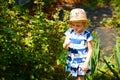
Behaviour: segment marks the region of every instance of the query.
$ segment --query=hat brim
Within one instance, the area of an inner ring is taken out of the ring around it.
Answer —
[[[78,22],[88,22],[88,19],[84,19],[86,20],[72,20],[68,21],[69,23]]]

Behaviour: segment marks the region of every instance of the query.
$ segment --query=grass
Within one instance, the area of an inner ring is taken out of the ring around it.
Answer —
[[[91,64],[92,74],[86,76],[86,80],[120,80],[120,58],[119,60],[120,52],[120,37],[117,37],[116,40],[116,46],[113,52],[110,56],[101,56],[101,54],[105,54],[101,52],[99,45],[99,40],[96,39],[96,33],[93,33],[94,41],[93,39],[94,43],[93,52],[93,56],[91,60]]]

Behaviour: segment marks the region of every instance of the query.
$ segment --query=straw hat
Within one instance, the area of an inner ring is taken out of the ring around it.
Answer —
[[[86,13],[83,9],[79,8],[75,8],[77,9],[72,9],[70,13],[70,21],[68,22],[73,22],[86,21],[87,22],[88,21]]]

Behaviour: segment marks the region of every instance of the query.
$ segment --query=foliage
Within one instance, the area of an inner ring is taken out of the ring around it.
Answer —
[[[115,3],[115,4],[119,5],[120,1],[119,3],[119,0],[111,0],[111,3]]]
[[[103,18],[103,19],[100,23],[101,25],[105,27],[109,27],[120,28],[120,21],[119,23],[120,17],[120,12],[119,14],[120,10],[120,4],[119,6],[120,2],[119,0],[111,0],[111,6],[114,8],[111,8],[112,12],[112,17],[108,18]]]
[[[111,20],[112,20],[112,24],[116,27],[114,28],[120,28],[120,21],[119,23],[120,17],[120,12],[119,14],[120,9],[120,5],[117,6],[117,4],[113,9],[114,13],[113,11],[113,16]]]
[[[96,70],[97,66],[97,65],[99,61],[100,55],[100,49],[99,40],[95,38],[98,38],[96,37],[97,33],[93,32],[93,56],[91,60],[91,65],[92,73],[93,75]]]
[[[97,65],[92,64],[92,66],[95,66],[96,70],[95,69],[94,73],[90,74],[92,75],[87,75],[86,78],[86,80],[98,80],[96,79],[101,80],[119,80],[120,79],[119,64],[119,58],[118,60],[119,54],[119,37],[117,38],[116,49],[115,48],[114,53],[109,56],[101,56],[101,58],[97,63]],[[94,59],[95,55],[94,54],[92,59]],[[97,56],[99,57],[99,53]],[[96,59],[97,61],[97,58]]]
[[[46,19],[44,13],[38,10],[38,8],[37,8],[34,16],[29,15],[29,10],[27,9],[24,10],[24,13],[23,11],[19,6],[15,6],[12,8],[7,8],[8,3],[4,0],[0,6],[1,13],[0,14],[1,19],[0,22],[0,53],[1,51],[0,58],[0,79],[11,80],[45,80],[49,79],[53,80],[54,79],[59,80],[60,77],[64,77],[64,74],[60,74],[59,72],[63,73],[61,72],[64,70],[63,67],[59,67],[60,65],[60,63],[59,58],[61,54],[63,54],[62,42],[63,42],[62,38],[64,30],[66,30],[67,26],[66,22],[59,21],[56,16],[55,14],[55,21]]]
[[[119,60],[120,52],[120,37],[117,37],[116,45],[115,54],[114,53],[115,57],[119,71],[120,71],[120,58]]]
[[[94,80],[94,79],[93,75],[96,74],[99,62],[100,58],[100,49],[99,40],[97,38],[97,33],[93,31],[92,33],[93,37],[93,54],[90,62],[91,68],[91,74],[86,76],[85,79],[87,80],[92,79],[90,80]]]
[[[113,74],[115,78],[113,79],[119,80],[120,78],[119,77],[119,73],[118,75],[117,71],[115,71],[115,68],[111,65],[110,61],[109,63],[105,57],[103,57],[104,61],[109,69]]]
[[[95,1],[91,0],[87,0],[91,6],[97,6],[95,7],[99,6],[98,7],[104,6],[104,5],[109,3],[111,0],[93,0]]]
[[[44,7],[45,7],[51,4],[52,3],[56,1],[54,0],[48,0],[50,1],[46,0],[43,0],[41,1],[45,3]]]

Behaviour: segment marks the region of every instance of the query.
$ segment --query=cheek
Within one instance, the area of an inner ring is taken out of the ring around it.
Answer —
[[[82,30],[85,28],[83,27],[79,28]]]
[[[82,30],[82,27],[78,27],[80,28],[77,28],[77,30]]]
[[[77,27],[73,27],[73,29],[77,31],[81,30],[81,28]]]

